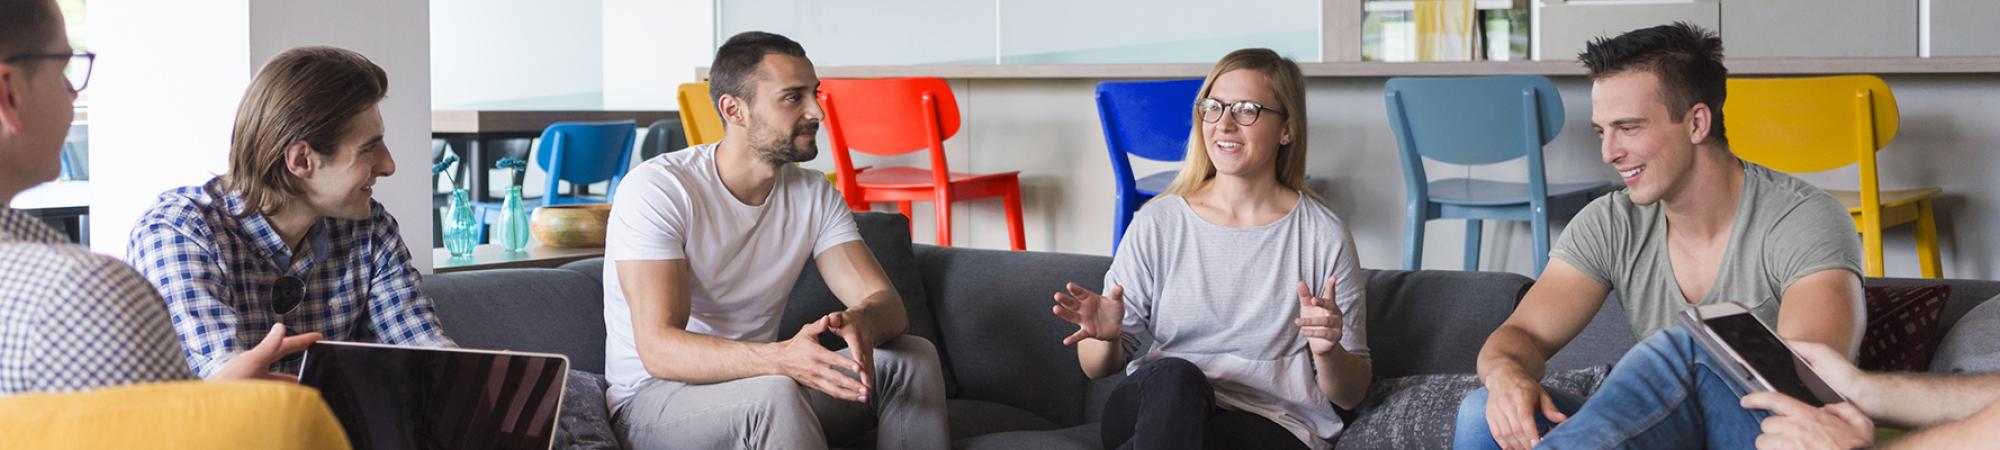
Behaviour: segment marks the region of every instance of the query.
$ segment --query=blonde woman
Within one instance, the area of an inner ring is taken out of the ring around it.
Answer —
[[[1351,409],[1360,402],[1370,377],[1365,331],[1364,285],[1352,240],[1340,219],[1304,186],[1308,130],[1303,79],[1297,64],[1267,49],[1244,49],[1226,55],[1208,74],[1193,110],[1196,120],[1184,166],[1169,189],[1138,211],[1105,278],[1103,295],[1072,284],[1054,295],[1053,313],[1080,328],[1063,343],[1077,346],[1080,367],[1092,379],[1126,372],[1105,408],[1102,430],[1105,448],[1325,448],[1344,425],[1333,406]]]

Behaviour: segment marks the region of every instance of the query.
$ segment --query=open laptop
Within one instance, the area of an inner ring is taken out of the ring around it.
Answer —
[[[563,355],[515,352],[427,348],[343,342],[320,341],[306,350],[299,383],[317,388],[342,425],[355,449],[552,449],[569,361]]]

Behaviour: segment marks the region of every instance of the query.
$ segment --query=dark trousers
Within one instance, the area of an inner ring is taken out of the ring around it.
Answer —
[[[1180,358],[1163,358],[1146,363],[1120,383],[1111,395],[1104,410],[1101,428],[1104,447],[1122,449],[1304,449],[1308,448],[1285,428],[1260,416],[1248,412],[1220,409],[1215,404],[1214,391],[1201,370],[1192,363]]]

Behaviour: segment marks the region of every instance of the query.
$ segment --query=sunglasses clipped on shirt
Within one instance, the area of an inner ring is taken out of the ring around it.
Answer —
[[[273,284],[270,293],[273,311],[280,315],[285,315],[297,308],[305,296],[305,285],[299,277],[287,275],[280,278]]]

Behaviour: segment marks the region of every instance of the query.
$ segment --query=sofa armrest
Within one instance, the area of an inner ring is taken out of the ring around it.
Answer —
[[[28,394],[0,398],[0,436],[5,436],[5,447],[32,448],[248,448],[271,449],[348,449],[349,442],[343,428],[316,390],[291,383],[264,381],[215,382],[186,381],[135,385],[74,393]]]

